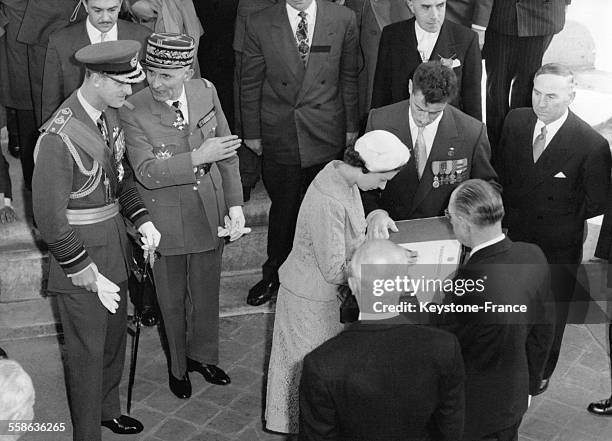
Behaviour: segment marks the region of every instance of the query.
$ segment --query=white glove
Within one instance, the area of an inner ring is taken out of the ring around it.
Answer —
[[[101,302],[105,308],[109,311],[114,314],[119,307],[120,295],[118,294],[119,290],[118,286],[101,274],[97,272],[97,268],[96,267],[97,282],[96,280],[97,290],[97,294]]]
[[[154,253],[160,242],[161,236],[160,232],[156,229],[154,225],[151,221],[147,221],[138,228],[138,232],[142,235],[141,240],[144,244],[140,247],[144,250],[144,255],[145,259],[149,258],[150,262],[154,262]]]
[[[224,218],[224,227],[218,226],[218,237],[224,237],[229,236],[232,243],[243,235],[251,232],[251,228],[245,227],[245,220],[241,206],[234,206],[229,209],[230,217],[226,216]]]

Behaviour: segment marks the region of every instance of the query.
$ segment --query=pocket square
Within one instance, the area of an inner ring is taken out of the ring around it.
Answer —
[[[567,178],[567,176],[562,172],[560,172],[555,175],[554,174],[554,178]]]
[[[454,68],[453,69],[458,67],[461,66],[461,63],[459,59],[453,59],[452,63],[451,68]]]

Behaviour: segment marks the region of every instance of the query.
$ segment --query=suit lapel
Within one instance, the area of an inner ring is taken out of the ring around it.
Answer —
[[[161,124],[165,126],[175,128],[174,124],[177,118],[176,113],[171,107],[164,102],[157,101],[151,96],[150,110],[152,115],[159,118]],[[191,122],[191,112],[189,116]]]
[[[456,143],[458,136],[457,128],[453,117],[447,106],[444,111],[437,130],[432,146],[431,150],[428,156],[425,168],[415,195],[412,206],[412,212],[415,211],[419,204],[425,200],[428,194],[432,189],[433,177],[433,173],[431,169],[432,160],[447,160],[449,147]]]
[[[316,84],[316,79],[323,66],[327,64],[332,47],[336,30],[335,27],[334,16],[332,18],[330,9],[325,1],[317,1],[317,8],[313,38],[311,44],[311,48],[314,46],[329,46],[330,50],[329,52],[310,52],[302,84],[297,101],[301,100],[312,85]]]
[[[276,47],[279,54],[283,54],[283,59],[287,67],[296,79],[301,80],[304,74],[304,66],[298,52],[296,41],[291,28],[286,8],[286,2],[281,2],[276,5],[277,10],[277,14],[270,28],[270,37]]]
[[[451,58],[457,55],[455,49],[455,42],[452,33],[448,30],[448,26],[446,26],[446,23],[443,23],[435,45],[430,56],[430,61],[439,61],[442,57],[447,58]]]

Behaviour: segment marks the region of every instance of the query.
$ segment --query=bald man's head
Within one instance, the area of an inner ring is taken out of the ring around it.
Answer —
[[[386,239],[369,240],[360,246],[354,254],[351,260],[349,270],[349,284],[352,291],[356,297],[360,290],[362,280],[361,265],[407,265],[411,263],[410,254],[403,248]]]

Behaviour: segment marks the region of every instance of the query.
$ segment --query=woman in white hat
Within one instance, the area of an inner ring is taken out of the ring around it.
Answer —
[[[299,404],[298,389],[304,356],[325,341],[342,331],[343,327],[339,320],[338,287],[347,283],[347,264],[353,253],[366,239],[366,221],[360,192],[384,187],[410,159],[409,149],[394,135],[381,129],[364,134],[352,147],[347,148],[343,161],[332,161],[317,175],[306,192],[299,212],[292,251],[279,271],[280,287],[277,300],[272,349],[269,366],[265,417],[267,429],[285,433],[298,433]]]

